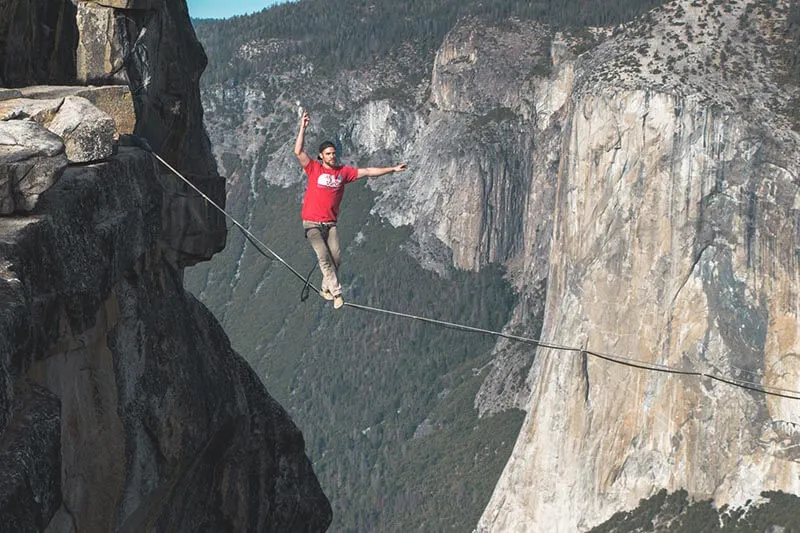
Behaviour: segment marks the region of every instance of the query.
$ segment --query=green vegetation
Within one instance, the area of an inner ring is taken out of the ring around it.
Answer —
[[[512,448],[524,414],[515,411],[479,421],[472,404],[483,377],[472,371],[488,363],[494,338],[445,329],[429,324],[350,309],[335,311],[313,294],[305,304],[298,301],[302,284],[283,265],[266,260],[249,246],[239,259],[243,236],[233,228],[226,251],[209,264],[201,264],[187,272],[187,284],[219,316],[236,349],[248,359],[274,397],[285,406],[303,432],[316,474],[334,507],[333,531],[406,531],[417,528],[427,531],[469,531],[477,522]],[[515,299],[499,268],[489,268],[479,274],[454,272],[446,279],[424,270],[401,249],[410,231],[386,227],[368,214],[373,194],[360,182],[347,188],[340,224],[345,259],[341,274],[347,297],[360,303],[495,329],[505,324]],[[247,207],[254,214],[250,229],[290,263],[305,273],[314,264],[311,249],[304,240],[299,222],[298,189],[261,189],[259,203]]]
[[[373,0],[369,2],[346,0],[303,0],[296,3],[278,5],[255,14],[222,21],[193,20],[199,38],[209,54],[209,65],[204,76],[205,84],[235,84],[257,73],[269,72],[270,68],[283,63],[289,57],[303,55],[314,64],[315,72],[326,76],[337,70],[358,68],[388,55],[406,43],[412,43],[427,66],[444,37],[460,17],[476,16],[489,23],[500,23],[511,17],[534,19],[559,27],[573,27],[611,25],[627,21],[661,4],[664,0],[568,0],[536,2],[525,0],[419,0],[404,2],[389,0]],[[269,47],[269,53],[249,57],[240,53],[244,44],[260,42],[263,47],[268,40],[279,40]]]
[[[710,500],[690,501],[685,490],[680,490],[668,495],[666,490],[662,490],[647,500],[641,500],[639,506],[631,511],[617,513],[603,524],[591,530],[594,533],[666,532],[675,533],[747,533],[773,531],[781,531],[785,533],[800,533],[800,497],[779,492],[765,492],[761,494],[765,501],[751,502],[743,508],[731,509],[727,505],[717,510]]]

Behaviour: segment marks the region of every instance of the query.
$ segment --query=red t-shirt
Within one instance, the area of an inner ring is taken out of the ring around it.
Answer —
[[[357,169],[349,166],[344,166],[334,169],[326,169],[322,164],[315,160],[311,160],[305,168],[308,180],[301,213],[302,220],[314,222],[336,222],[339,208],[344,192],[344,185],[357,179]]]

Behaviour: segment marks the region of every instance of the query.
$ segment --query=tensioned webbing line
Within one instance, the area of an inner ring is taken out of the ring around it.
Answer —
[[[710,373],[692,370],[687,370],[657,363],[650,363],[617,355],[593,351],[586,348],[579,348],[555,344],[531,338],[424,317],[345,301],[345,306],[364,311],[410,319],[437,325],[456,330],[490,335],[558,351],[571,352],[586,356],[591,356],[613,363],[643,370],[670,374],[705,378],[747,390],[788,399],[800,400],[800,391],[768,386],[737,378],[725,377]],[[285,266],[298,278],[319,294],[318,289],[268,246],[261,241],[231,215],[156,153],[150,150],[154,157],[193,189],[211,205],[233,222],[260,254],[269,259],[275,259]]]
[[[386,314],[439,325],[452,329],[471,332],[486,334],[554,350],[572,352],[584,355],[590,355],[614,363],[644,370],[687,376],[703,377],[748,390],[791,399],[800,399],[800,391],[775,387],[764,386],[757,383],[737,378],[726,378],[713,374],[699,371],[685,370],[657,363],[650,363],[617,355],[594,351],[587,349],[554,344],[536,339],[485,329],[448,322],[410,314],[387,310],[349,302],[345,302],[346,306],[370,312]]]
[[[186,183],[215,208],[223,214],[237,226],[260,254],[271,260],[274,258],[285,266],[296,276],[305,283],[306,279],[295,269],[274,251],[261,241],[231,215],[185,177],[155,152],[150,150],[152,155],[172,172]],[[272,256],[272,258],[264,252],[265,248]],[[308,285],[318,291],[312,284]]]

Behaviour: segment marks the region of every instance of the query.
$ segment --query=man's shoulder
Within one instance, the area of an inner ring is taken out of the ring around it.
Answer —
[[[307,165],[306,164],[305,170],[307,173],[310,172],[318,172],[322,167],[322,166],[319,162],[319,161],[311,159]]]
[[[353,176],[357,175],[357,167],[352,166],[348,165],[343,165],[337,168],[337,172],[344,176]]]

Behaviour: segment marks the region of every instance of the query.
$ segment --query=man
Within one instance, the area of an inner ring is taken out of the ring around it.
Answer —
[[[304,140],[305,132],[310,120],[309,112],[303,111],[300,120],[299,129],[294,149],[294,154],[305,171],[308,180],[301,213],[303,227],[317,258],[323,277],[320,293],[325,300],[332,300],[335,309],[341,308],[344,304],[341,287],[337,274],[340,263],[340,248],[336,224],[339,208],[346,184],[365,177],[376,177],[405,170],[407,165],[402,163],[392,167],[377,167],[357,168],[340,165],[337,160],[336,148],[332,142],[324,142],[320,145],[317,160],[312,160],[304,151]]]

